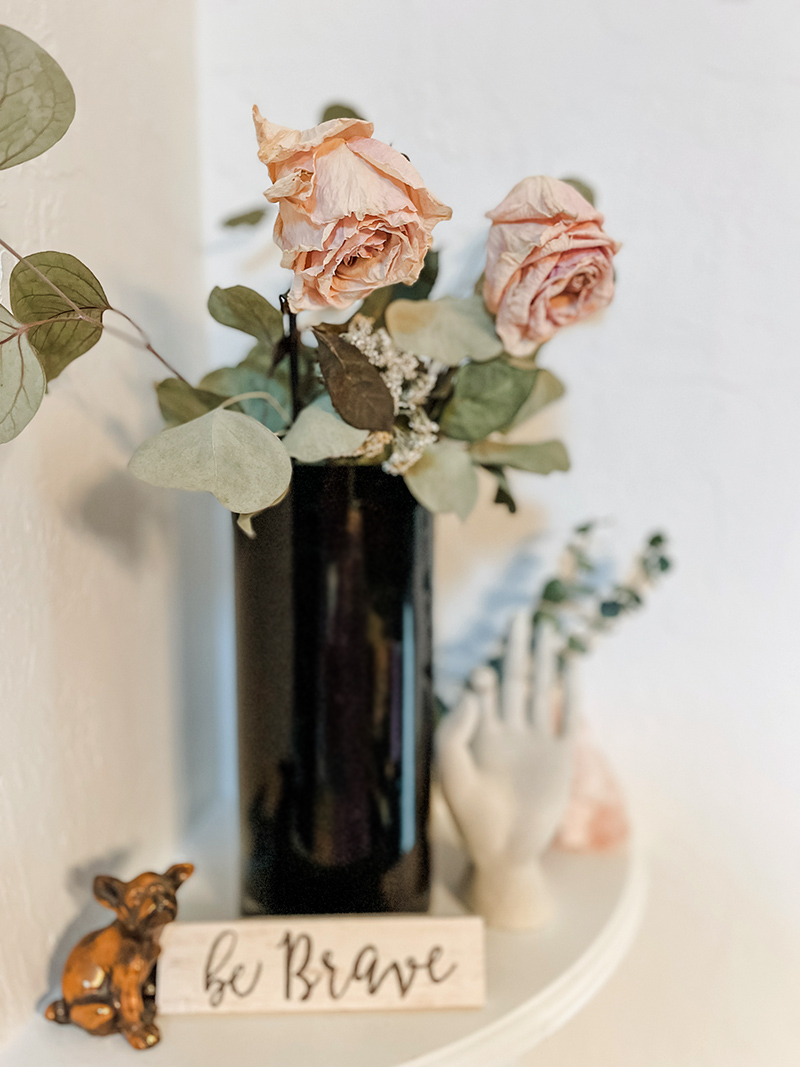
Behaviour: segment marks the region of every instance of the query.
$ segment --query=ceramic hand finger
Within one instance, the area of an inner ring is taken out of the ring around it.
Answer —
[[[520,610],[513,618],[509,632],[503,664],[502,691],[502,713],[505,724],[515,729],[522,729],[526,723],[528,702],[530,690],[531,656],[531,624],[528,611]]]
[[[534,728],[541,733],[551,736],[555,728],[554,717],[554,698],[556,690],[557,636],[552,625],[541,621],[535,631],[534,658],[534,683],[531,715]]]
[[[475,693],[466,690],[458,704],[444,718],[439,725],[436,735],[436,751],[444,789],[449,802],[458,803],[458,798],[466,792],[472,792],[478,785],[478,773],[471,747],[480,716],[479,700]]]

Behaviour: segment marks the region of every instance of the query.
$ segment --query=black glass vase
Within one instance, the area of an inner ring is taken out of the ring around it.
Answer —
[[[315,914],[425,911],[429,896],[429,856],[427,838],[432,722],[432,643],[431,622],[432,516],[412,498],[402,478],[385,474],[378,466],[296,465],[288,497],[253,520],[255,540],[235,529],[239,721],[239,775],[243,869],[242,911],[246,914]]]

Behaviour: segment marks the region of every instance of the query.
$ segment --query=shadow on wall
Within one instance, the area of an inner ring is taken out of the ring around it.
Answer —
[[[231,798],[236,788],[236,685],[233,586],[233,541],[230,514],[207,493],[181,493],[178,502],[178,546],[181,595],[177,655],[182,670],[180,711],[176,721],[177,781],[182,783],[179,793],[179,831],[182,836],[204,811],[223,796]]]
[[[535,538],[530,538],[519,545],[500,572],[492,575],[489,583],[483,594],[464,611],[467,620],[463,629],[450,641],[437,646],[435,652],[435,675],[437,693],[446,705],[451,705],[474,668],[490,659],[498,650],[514,612],[531,604],[537,592],[544,561],[535,549]]]
[[[88,933],[109,923],[112,919],[112,914],[95,900],[93,894],[93,882],[97,873],[121,875],[130,857],[130,850],[116,849],[101,855],[85,864],[71,868],[67,874],[66,888],[78,911],[76,916],[63,931],[52,952],[48,972],[48,989],[44,991],[37,1003],[37,1011],[42,1012],[49,1002],[54,991],[59,990],[64,967],[70,952],[77,942]]]

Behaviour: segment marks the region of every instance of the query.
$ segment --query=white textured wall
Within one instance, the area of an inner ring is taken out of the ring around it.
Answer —
[[[569,477],[515,479],[526,506],[513,518],[485,502],[467,525],[440,523],[438,633],[444,671],[457,670],[454,644],[486,645],[511,601],[533,587],[568,525],[588,516],[615,516],[614,542],[626,552],[647,529],[664,524],[673,535],[680,567],[646,613],[605,646],[586,670],[586,708],[623,771],[652,845],[654,885],[646,926],[631,959],[597,1002],[529,1060],[542,1067],[760,1067],[796,1064],[800,1041],[795,1000],[800,952],[798,785],[800,665],[800,523],[797,323],[800,10],[795,0],[579,0],[558,4],[541,0],[416,0],[382,5],[371,0],[269,4],[256,0],[200,0],[203,143],[206,226],[233,209],[248,207],[269,183],[256,157],[248,110],[253,103],[279,124],[311,126],[322,103],[341,97],[374,118],[377,135],[408,154],[435,192],[454,207],[454,220],[436,231],[447,254],[441,291],[466,291],[479,272],[486,212],[526,173],[579,174],[597,185],[610,232],[626,244],[618,260],[619,296],[603,320],[564,333],[548,347],[546,362],[568,382],[569,396],[551,422],[563,429],[575,462]],[[221,237],[215,232],[208,280],[224,285],[247,280],[277,294],[282,280],[267,234]],[[220,329],[217,359],[236,350]]]
[[[0,1044],[50,986],[49,958],[88,899],[93,873],[165,862],[190,806],[202,803],[202,775],[185,782],[206,741],[203,721],[189,721],[184,705],[184,650],[178,644],[194,632],[180,620],[198,614],[199,592],[190,603],[180,581],[180,559],[203,559],[207,512],[202,506],[176,507],[176,499],[136,483],[124,470],[132,448],[159,424],[150,383],[161,374],[153,358],[108,338],[57,379],[33,423],[0,453],[0,931]],[[74,253],[96,272],[112,301],[150,329],[155,343],[188,373],[200,370],[203,343],[195,128],[193,6],[190,0],[138,0],[134,5],[86,0],[4,0],[1,19],[46,46],[67,71],[77,94],[77,118],[64,140],[41,158],[0,174],[0,234],[23,253],[53,248]],[[205,755],[205,779],[213,782],[214,762]],[[204,570],[194,567],[193,586],[202,584]]]

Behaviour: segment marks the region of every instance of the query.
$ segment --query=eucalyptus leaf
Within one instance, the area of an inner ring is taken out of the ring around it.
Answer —
[[[561,381],[549,371],[543,368],[535,372],[534,385],[527,398],[509,425],[508,429],[521,424],[536,414],[545,407],[557,400],[566,393],[565,387]]]
[[[451,398],[444,408],[439,421],[444,435],[460,440],[480,441],[493,432],[509,426],[530,395],[539,371],[518,369],[501,360],[495,360],[488,363],[469,363],[459,369]]]
[[[438,276],[439,266],[439,252],[431,249],[427,252],[421,272],[416,281],[409,285],[400,282],[395,288],[395,295],[399,298],[416,301],[427,299],[431,292]]]
[[[483,441],[473,445],[470,449],[470,453],[475,462],[485,465],[500,465],[542,474],[548,474],[554,471],[567,471],[570,466],[568,454],[562,442],[555,440],[536,443],[510,443],[490,441]]]
[[[287,413],[291,408],[291,399],[285,385],[246,360],[234,367],[223,367],[212,371],[200,381],[200,388],[227,398],[250,392],[266,392],[272,395],[275,400]],[[237,402],[240,409],[263,424],[276,433],[285,429],[288,419],[283,417],[266,399],[256,398],[249,398]]]
[[[466,519],[474,507],[478,497],[478,482],[477,475],[468,453],[456,445],[440,442],[428,447],[421,458],[405,475],[406,484],[414,497],[430,511],[436,513],[455,512],[462,520]]]
[[[313,328],[313,332],[319,343],[318,354],[319,365],[334,407],[344,421],[359,429],[391,431],[394,423],[394,400],[378,370],[359,349],[342,338],[334,328],[324,324]]]
[[[10,278],[10,294],[13,313],[20,322],[31,323],[52,320],[43,325],[32,327],[28,334],[30,342],[39,354],[48,381],[55,379],[69,363],[93,347],[102,336],[102,316],[110,305],[101,285],[89,269],[74,256],[62,252],[48,251],[33,254],[15,265]],[[93,322],[88,322],[81,318],[64,296],[68,297]],[[35,267],[65,295],[60,295],[38,274]]]
[[[429,250],[426,255],[420,275],[411,285],[400,283],[375,290],[365,299],[357,313],[373,319],[378,326],[392,300],[401,299],[416,301],[427,299],[434,286],[438,273],[439,255],[437,251]]]
[[[0,306],[0,443],[5,443],[16,437],[32,419],[43,399],[46,383],[43,369],[24,332],[17,333],[21,325],[4,307]]]
[[[6,169],[41,155],[61,139],[71,124],[75,113],[75,99],[72,86],[61,68],[47,52],[25,35],[7,26],[0,26],[0,169]]]
[[[348,118],[359,119],[363,121],[363,117],[348,105],[336,102],[328,105],[323,112],[320,121],[322,123],[334,120],[340,118]]]
[[[266,344],[259,342],[248,351],[243,363],[258,369],[269,375],[273,368],[275,362],[276,346],[272,344]]]
[[[168,427],[178,426],[202,416],[220,405],[225,397],[212,391],[195,388],[188,383],[176,378],[167,378],[156,385],[157,399],[162,416]]]
[[[465,299],[446,297],[434,301],[399,299],[390,304],[386,311],[386,323],[390,334],[398,346],[406,351],[454,366],[466,358],[476,362],[488,361],[503,352],[503,346],[495,331],[494,324],[480,297],[473,296]]]
[[[344,421],[334,410],[328,396],[324,396],[302,410],[283,439],[283,444],[290,456],[305,463],[314,463],[330,458],[349,456],[365,441],[369,431],[355,428]]]
[[[507,507],[509,513],[514,514],[517,510],[517,505],[514,497],[505,471],[502,467],[496,466],[486,466],[485,469],[490,473],[494,475],[497,480],[497,488],[494,503],[503,505]]]
[[[273,347],[283,335],[283,316],[260,294],[250,288],[238,285],[223,289],[215,286],[208,299],[208,309],[213,318],[222,324],[249,334],[262,344]]]
[[[253,227],[259,224],[264,218],[268,210],[266,207],[260,207],[244,212],[230,216],[223,220],[222,225],[227,228],[246,227]]]
[[[289,456],[279,438],[259,422],[244,414],[222,409],[214,411],[177,427],[165,430],[144,442],[134,454],[129,465],[133,474],[148,483],[159,487],[211,492],[227,509],[237,513],[252,513],[273,505],[283,498],[290,484],[292,468]]]
[[[374,320],[376,325],[380,323],[387,308],[396,295],[396,288],[393,284],[375,290],[367,296],[356,313]]]

